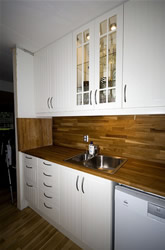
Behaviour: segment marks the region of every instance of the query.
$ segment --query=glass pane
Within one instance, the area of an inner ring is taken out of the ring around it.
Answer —
[[[116,100],[116,89],[112,89],[108,90],[108,102],[115,102]]]
[[[107,67],[107,38],[106,36],[100,39],[100,87],[101,89],[106,87],[106,81],[107,69],[106,65]]]
[[[82,33],[81,33],[77,35],[77,47],[81,45],[82,43]]]
[[[77,105],[82,105],[82,94],[78,94],[77,97]]]
[[[107,20],[104,20],[104,21],[100,23],[100,35],[102,35],[106,33],[107,33]]]
[[[84,92],[87,91],[89,91],[89,81],[84,81]]]
[[[85,82],[84,87],[84,91],[88,91],[89,89],[89,44],[88,44],[84,46],[84,84]]]
[[[117,20],[116,16],[116,15],[110,18],[109,19],[109,31],[115,31],[117,28],[117,22],[116,18]]]
[[[89,44],[88,44],[84,46],[84,62],[89,62]]]
[[[80,92],[82,92],[82,65],[78,65],[77,68],[77,93]]]
[[[108,87],[111,87],[116,86],[116,32],[111,33],[108,37]]]
[[[83,64],[82,63],[82,47],[78,47],[80,48],[77,48],[77,65]]]
[[[84,30],[83,35],[84,43],[88,42],[90,39],[89,29],[85,31]]]
[[[106,90],[102,91],[100,91],[99,102],[100,103],[106,103]]]
[[[90,104],[89,103],[89,93],[84,93],[84,105]]]

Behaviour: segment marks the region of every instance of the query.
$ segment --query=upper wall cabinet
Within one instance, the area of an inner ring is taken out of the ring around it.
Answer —
[[[165,2],[136,1],[130,1],[124,4],[124,53],[123,76],[124,107],[128,108],[141,107],[157,107],[165,106],[165,61],[164,63],[165,55]]]
[[[74,78],[75,102],[77,109],[82,109],[104,108],[108,108],[121,107],[121,94],[122,90],[121,86],[122,82],[122,45],[123,23],[123,5],[113,10],[100,17],[93,22],[88,25],[83,27],[75,32],[74,31],[73,40]]]
[[[34,71],[35,79],[36,113],[48,113],[57,112],[63,110],[67,111],[69,109],[69,105],[72,105],[71,90],[72,67],[72,34],[69,34],[51,45],[41,50],[34,55]]]

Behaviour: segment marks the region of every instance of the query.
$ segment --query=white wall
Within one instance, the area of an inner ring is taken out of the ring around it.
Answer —
[[[0,80],[0,91],[13,92],[14,90],[13,86],[13,82],[3,81],[5,80]]]

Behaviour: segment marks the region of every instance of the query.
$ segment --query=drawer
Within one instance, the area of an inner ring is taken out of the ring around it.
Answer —
[[[54,204],[58,209],[59,207],[60,202],[59,199],[59,190],[57,191],[55,190],[52,192],[48,190],[39,189],[39,199],[40,199],[46,202],[46,203],[50,203]]]
[[[26,154],[24,154],[23,157],[24,163],[30,166],[36,166],[37,168],[37,158],[33,156]]]
[[[32,183],[33,181],[33,184],[37,182],[37,167],[29,164],[24,163],[24,167],[25,179],[29,179]]]
[[[59,210],[55,205],[51,203],[40,199],[39,204],[39,210],[47,217],[48,217],[55,222],[59,224]]]
[[[43,176],[42,175],[42,180],[40,177],[39,180],[39,185],[40,189],[41,189],[46,192],[54,192],[54,191],[59,189],[59,183],[51,177]]]
[[[25,186],[24,184],[25,188],[25,198],[33,207],[38,208],[38,194],[36,186],[35,188],[34,185],[29,181],[25,181]]]

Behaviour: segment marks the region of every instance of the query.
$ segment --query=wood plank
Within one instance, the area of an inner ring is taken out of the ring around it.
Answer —
[[[17,122],[18,142],[18,150],[21,151],[39,147],[50,145],[52,145],[52,119],[28,118],[17,118]]]
[[[139,115],[135,116],[131,115],[127,115],[123,116],[104,116],[70,117],[53,117],[53,145],[75,148],[82,149],[87,149],[89,143],[83,142],[83,135],[89,135],[89,141],[92,141],[100,147],[100,153],[105,153],[138,159],[154,161],[155,162],[165,163],[165,115]]]
[[[26,208],[22,211],[18,210],[15,205],[10,204],[10,198],[8,190],[0,190],[0,249],[11,250],[23,250],[28,249],[34,250],[45,249],[49,250],[58,249],[71,249],[80,250],[81,248],[76,245],[41,217],[30,208]]]

